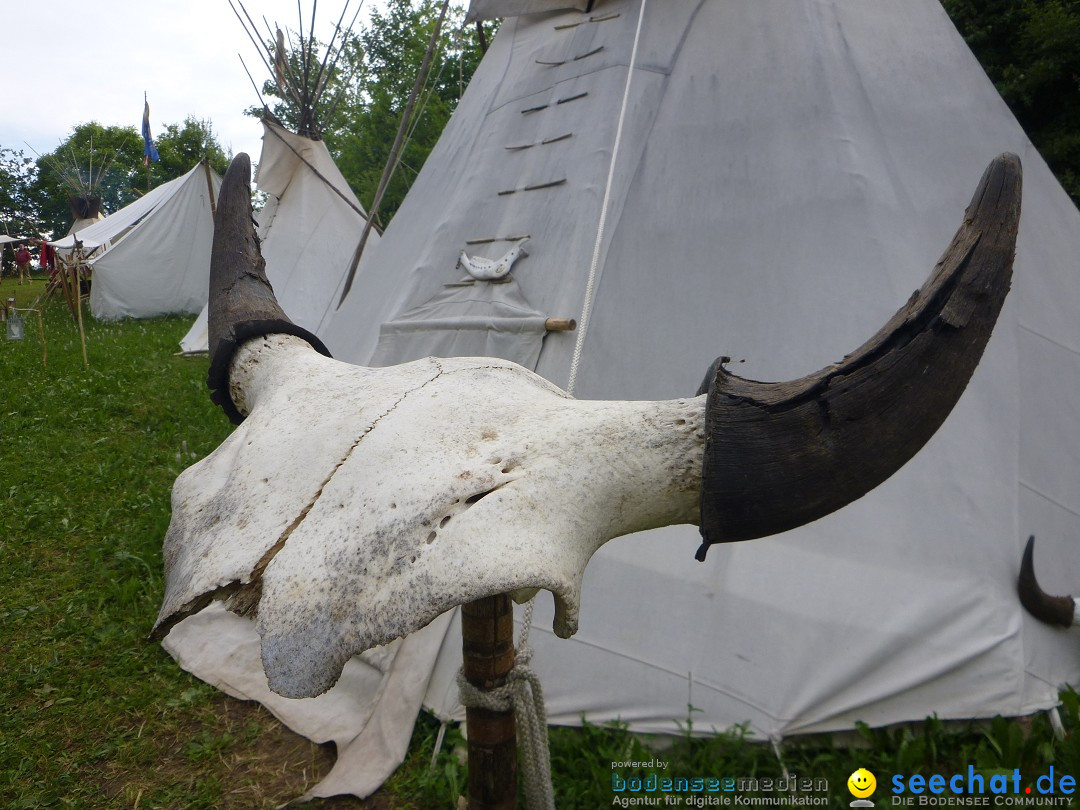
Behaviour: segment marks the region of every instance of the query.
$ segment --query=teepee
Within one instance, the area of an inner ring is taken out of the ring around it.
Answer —
[[[99,166],[94,165],[95,154],[91,140],[90,153],[85,173],[73,156],[70,165],[53,155],[45,158],[66,187],[73,221],[68,233],[75,233],[105,218],[106,214],[102,207],[102,199],[100,195],[100,187],[117,153],[103,155]]]
[[[213,232],[213,206],[221,179],[204,160],[180,177],[162,184],[109,217],[50,243],[62,253],[73,250],[78,242],[94,277],[89,298],[92,314],[99,319],[112,320],[128,317],[140,318],[172,313],[196,313],[204,306],[207,298],[210,248]]]
[[[349,268],[357,240],[366,220],[365,211],[334,162],[323,140],[292,133],[267,117],[263,122],[263,145],[256,178],[257,188],[269,196],[258,216],[258,232],[267,266],[267,273],[277,295],[295,322],[305,328],[314,329],[336,303],[334,296]],[[206,314],[205,307],[181,342],[181,349],[186,353],[207,351]],[[368,238],[372,246],[378,242],[379,234],[374,230]]]
[[[577,331],[541,333],[532,368],[582,398],[655,399],[692,395],[716,354],[731,354],[742,377],[788,379],[837,360],[909,297],[947,244],[986,162],[1006,150],[1024,160],[1024,200],[1013,290],[973,382],[945,426],[912,462],[867,497],[816,523],[767,540],[713,548],[704,563],[693,560],[701,537],[689,526],[619,538],[600,550],[586,570],[579,632],[569,641],[553,637],[551,597],[539,596],[530,637],[551,723],[621,721],[637,732],[679,732],[691,716],[695,733],[744,724],[753,738],[770,739],[911,720],[1021,715],[1056,705],[1059,684],[1080,678],[1080,646],[1022,614],[1014,585],[1024,539],[1038,534],[1042,556],[1062,563],[1039,575],[1048,591],[1064,592],[1080,578],[1080,556],[1062,552],[1080,532],[1080,445],[1075,404],[1080,387],[1080,273],[1080,216],[1006,107],[936,0],[597,0],[592,3],[516,0],[440,141],[379,244],[367,246],[349,296],[314,327],[336,357],[360,364],[403,362],[430,352],[460,327],[499,335],[499,351],[517,352],[538,336],[523,325],[536,314],[577,321]],[[410,727],[419,700],[442,718],[461,717],[454,677],[461,660],[456,620],[447,616],[382,655],[386,699],[354,692],[350,700],[386,728]],[[515,262],[507,284],[464,279],[463,261],[497,260],[525,237],[528,255]],[[313,793],[368,792],[381,766],[343,747],[353,767]],[[476,1],[473,14],[507,13],[507,7]],[[502,307],[511,296],[524,303],[518,320]]]

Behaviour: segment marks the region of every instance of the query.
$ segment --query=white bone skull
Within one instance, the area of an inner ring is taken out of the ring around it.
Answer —
[[[1019,210],[1019,162],[1003,156],[988,169],[959,232],[929,280],[878,334],[844,361],[791,384],[753,383],[716,368],[698,396],[666,402],[579,401],[515,363],[487,358],[428,359],[388,368],[364,368],[326,358],[319,340],[290,323],[272,298],[250,222],[247,157],[241,155],[227,173],[219,199],[211,280],[211,381],[217,400],[242,423],[219,448],[176,479],[172,521],[165,541],[166,591],[155,636],[217,597],[256,619],[270,688],[288,697],[314,696],[331,687],[350,656],[415,631],[451,607],[505,591],[520,599],[545,588],[555,596],[555,632],[564,638],[576,632],[584,566],[603,543],[624,534],[679,523],[701,523],[706,543],[760,536],[815,519],[868,491],[911,457],[939,425],[966,385],[1007,292]]]

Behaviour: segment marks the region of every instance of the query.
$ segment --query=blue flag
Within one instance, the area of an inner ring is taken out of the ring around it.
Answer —
[[[150,114],[148,102],[144,93],[144,112],[142,122],[142,133],[144,140],[144,164],[148,166],[151,161],[156,162],[160,159],[157,150],[150,133],[150,122],[149,118]]]

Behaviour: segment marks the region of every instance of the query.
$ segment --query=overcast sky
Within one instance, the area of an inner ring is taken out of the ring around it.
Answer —
[[[164,124],[180,124],[188,116],[211,121],[218,140],[227,153],[246,151],[257,162],[261,145],[261,125],[241,112],[259,101],[237,54],[241,54],[257,83],[267,78],[266,70],[226,0],[4,0],[3,33],[0,48],[6,82],[4,110],[0,118],[0,146],[32,153],[52,152],[77,124],[93,120],[105,125],[141,126],[144,90],[148,95],[152,134],[160,133]],[[262,18],[297,30],[298,7],[303,10],[305,36],[311,19],[311,0],[243,0],[248,13],[262,26]],[[315,34],[327,42],[346,0],[323,0],[317,7]],[[364,0],[355,31],[359,30],[376,0]],[[350,18],[361,0],[350,0]]]

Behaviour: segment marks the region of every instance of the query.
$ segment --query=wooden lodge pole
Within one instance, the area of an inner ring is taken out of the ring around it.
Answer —
[[[468,748],[468,810],[515,810],[517,793],[516,731],[513,710],[497,711],[475,707],[466,707],[466,721]],[[466,679],[479,690],[490,690],[504,685],[515,661],[512,601],[507,593],[481,599],[462,606],[463,672]]]
[[[81,285],[82,272],[81,274],[83,254],[81,248],[77,246],[74,254],[76,259],[73,263],[72,271],[73,287],[74,285],[73,293],[76,305],[77,317],[84,364],[84,369],[89,367],[84,326],[81,305],[82,300]]]

